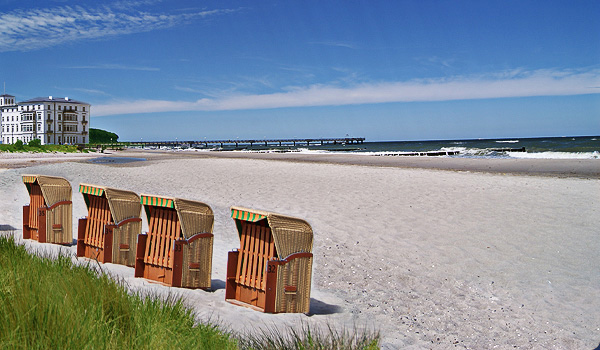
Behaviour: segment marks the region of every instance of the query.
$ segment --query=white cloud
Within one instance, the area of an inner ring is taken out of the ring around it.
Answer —
[[[442,79],[416,80],[404,82],[387,82],[355,85],[350,87],[315,85],[303,88],[297,88],[270,94],[257,94],[235,95],[211,99],[205,98],[194,101],[144,100],[122,101],[94,106],[92,114],[98,116],[162,112],[240,110],[322,106],[368,104],[402,102],[439,101],[519,97],[593,94],[600,93],[600,70],[593,69],[587,71],[541,70],[528,72],[516,70],[484,76],[458,77]]]
[[[156,14],[135,10],[129,6],[125,7],[115,5],[113,10],[107,6],[91,9],[87,9],[80,6],[67,6],[43,9],[30,9],[26,11],[17,10],[9,13],[0,13],[0,52],[13,51],[26,51],[39,49],[77,40],[93,39],[111,36],[151,31],[157,29],[172,27],[192,20],[229,12],[234,10],[215,10],[174,14]]]

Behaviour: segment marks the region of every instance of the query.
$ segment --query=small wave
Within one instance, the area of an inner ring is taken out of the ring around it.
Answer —
[[[600,152],[596,151],[594,152],[579,152],[575,153],[571,152],[540,152],[536,153],[516,152],[506,152],[511,158],[534,159],[600,159]]]
[[[443,147],[439,149],[441,150],[439,151],[457,152],[464,152],[468,149],[465,147]]]
[[[519,140],[496,140],[498,141],[494,141],[497,143],[519,143]]]

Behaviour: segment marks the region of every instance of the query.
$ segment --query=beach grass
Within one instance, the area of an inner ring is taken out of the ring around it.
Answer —
[[[142,296],[128,293],[124,285],[88,267],[74,265],[69,257],[61,255],[54,259],[28,254],[24,246],[16,245],[13,238],[1,236],[0,244],[0,349],[25,349],[125,349],[129,348],[146,349],[183,348],[188,349],[237,349],[236,340],[231,335],[210,324],[197,324],[192,311],[184,306],[181,299],[170,297],[166,299],[155,296]]]
[[[0,144],[0,152],[8,152],[12,153],[21,152],[28,152],[39,153],[56,152],[73,153],[77,152],[81,150],[75,145],[57,145],[53,144],[41,145],[41,141],[39,139],[35,139],[26,144],[19,140],[12,144]]]
[[[290,328],[285,331],[273,327],[250,332],[239,339],[240,347],[245,349],[268,350],[338,350],[349,349],[356,350],[360,349],[369,350],[379,349],[380,335],[378,331],[355,327],[351,330],[343,328],[339,330],[330,324],[326,324],[324,328],[316,328],[304,323],[298,328]]]
[[[148,349],[176,348],[181,349],[340,349],[379,349],[379,332],[338,330],[329,324],[325,330],[314,329],[305,324],[298,329],[290,328],[286,331],[275,329],[260,330],[249,334],[237,334],[225,331],[217,325],[209,323],[198,323],[194,314],[180,298],[171,296],[165,298],[157,295],[141,295],[128,293],[126,286],[103,273],[92,265],[75,265],[69,256],[61,254],[54,258],[29,254],[24,246],[15,243],[13,235],[0,235],[0,349],[45,349],[50,348],[73,349],[121,349],[125,348]]]

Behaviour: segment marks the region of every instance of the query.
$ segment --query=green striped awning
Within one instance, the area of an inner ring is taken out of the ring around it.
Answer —
[[[245,221],[256,222],[261,220],[267,218],[267,216],[262,214],[254,213],[249,211],[231,208],[232,211],[231,216],[234,219],[243,220]]]
[[[141,195],[141,204],[146,206],[156,206],[170,208],[174,208],[174,206],[173,199],[160,197],[155,196]]]
[[[104,193],[104,189],[88,185],[81,184],[79,187],[79,192],[83,193],[84,194],[88,194],[96,196],[102,196]]]
[[[34,175],[22,175],[23,183],[27,184],[28,183],[34,183],[36,181],[37,177]]]

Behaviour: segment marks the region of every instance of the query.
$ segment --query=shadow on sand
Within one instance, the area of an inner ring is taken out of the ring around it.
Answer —
[[[2,224],[0,224],[0,232],[5,231],[9,232],[18,230],[16,228],[10,225]]]
[[[329,315],[342,312],[342,308],[340,306],[326,303],[316,299],[311,298],[310,303],[310,311],[309,316],[316,315]]]
[[[329,315],[341,312],[342,310],[341,306],[329,304],[313,298],[310,298],[310,312],[307,316],[318,315]],[[225,289],[225,281],[218,279],[211,279],[211,288],[206,292],[214,292],[221,289]]]

